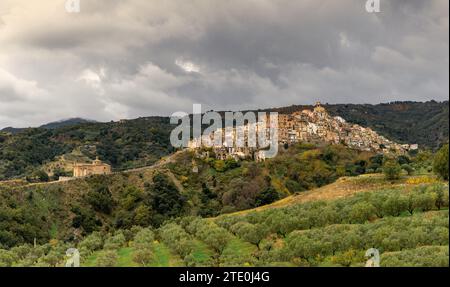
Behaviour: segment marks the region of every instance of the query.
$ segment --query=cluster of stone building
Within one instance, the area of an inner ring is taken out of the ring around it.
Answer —
[[[410,150],[414,150],[418,148],[418,144],[398,144],[378,134],[370,128],[366,128],[359,125],[346,122],[343,118],[330,116],[324,107],[318,101],[312,111],[307,109],[289,114],[278,114],[278,144],[290,144],[298,142],[337,144],[342,144],[355,149],[380,153],[386,153],[403,154]],[[209,145],[214,154],[216,159],[225,159],[229,158],[240,159],[249,158],[259,161],[265,160],[264,153],[257,147],[237,147],[234,145],[228,146],[225,144]],[[188,148],[196,151],[199,156],[210,156],[204,150],[201,155],[199,152],[206,140],[212,142],[213,134],[209,134],[197,139],[194,139],[189,142]],[[236,139],[236,128],[233,128],[232,138]],[[248,125],[243,129],[248,132]],[[225,130],[220,130],[223,134]],[[247,142],[247,132],[245,139]]]
[[[410,145],[406,144],[402,145],[389,140],[373,131],[372,129],[363,127],[359,125],[346,122],[343,118],[330,116],[322,105],[318,101],[313,110],[304,110],[290,114],[283,114],[279,115],[279,139],[281,143],[306,142],[323,142],[333,144],[342,144],[360,150],[384,153],[388,152],[401,154],[418,148],[417,144]]]
[[[338,144],[342,144],[355,149],[380,153],[387,153],[402,154],[418,148],[417,144],[399,144],[389,140],[369,128],[346,122],[343,118],[330,116],[324,107],[318,101],[312,111],[307,109],[289,114],[278,114],[277,144],[281,145],[299,142]],[[216,159],[224,160],[231,158],[235,160],[246,159],[252,159],[256,161],[262,161],[266,160],[264,149],[258,146],[249,145],[249,129],[258,129],[257,123],[242,126],[240,130],[243,134],[241,145],[236,144],[238,131],[235,126],[230,134],[223,128],[219,129],[212,133],[190,140],[187,148],[196,152],[197,157],[207,158],[213,155]],[[83,177],[91,175],[111,174],[111,166],[97,159],[90,164],[74,164],[73,177]],[[264,126],[267,138],[270,142],[270,121],[269,116],[266,120],[268,127]],[[217,132],[221,134],[223,141],[214,144],[214,136]],[[67,180],[71,178],[62,178],[59,180]],[[227,145],[227,141],[233,143]]]
[[[220,128],[212,133],[200,136],[201,137],[190,140],[187,148],[196,152],[198,158],[207,158],[213,155],[215,159],[224,160],[231,158],[235,160],[250,159],[258,161],[265,161],[265,153],[258,144],[258,140],[255,141],[256,145],[249,144],[249,131],[251,128],[258,130],[257,124],[250,124],[248,125],[242,126],[242,144],[236,144],[238,140],[238,132],[236,127],[233,127],[231,132],[227,132],[226,128]],[[217,143],[214,142],[214,138],[217,133],[221,134],[221,141]],[[270,139],[270,128],[265,126],[268,142]],[[227,144],[227,139],[233,144]]]

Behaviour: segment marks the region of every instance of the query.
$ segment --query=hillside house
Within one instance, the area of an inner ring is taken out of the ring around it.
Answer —
[[[101,175],[110,174],[111,172],[111,166],[105,163],[98,159],[98,157],[90,164],[76,164],[74,165],[73,174],[74,177],[82,177],[92,175]]]

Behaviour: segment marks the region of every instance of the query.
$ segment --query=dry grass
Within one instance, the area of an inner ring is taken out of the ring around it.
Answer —
[[[379,174],[370,174],[354,177],[343,177],[331,184],[322,187],[297,194],[292,195],[268,205],[261,206],[254,209],[240,211],[226,215],[243,215],[255,211],[261,211],[273,208],[278,208],[305,202],[321,200],[333,200],[341,198],[349,197],[357,193],[364,192],[372,192],[385,189],[408,188],[421,184],[424,180],[411,180],[411,177],[406,177],[396,181],[389,181],[385,180],[384,176]]]

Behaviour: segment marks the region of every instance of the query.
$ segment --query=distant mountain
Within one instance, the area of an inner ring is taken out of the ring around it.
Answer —
[[[69,119],[68,119],[52,122],[39,126],[39,128],[50,129],[62,128],[63,127],[71,126],[84,123],[93,123],[97,121],[80,118],[71,118]],[[28,128],[21,128],[7,127],[0,130],[2,132],[16,134]]]
[[[43,164],[53,161],[57,157],[79,149],[83,156],[90,158],[98,156],[106,162],[112,165],[115,170],[122,170],[151,164],[174,151],[170,143],[170,133],[176,125],[171,125],[168,117],[144,117],[136,119],[117,122],[99,123],[83,119],[71,119],[44,125],[39,128],[31,128],[21,129],[7,128],[0,132],[0,180],[28,175],[41,168]],[[430,102],[397,102],[373,105],[347,104],[323,105],[331,115],[340,116],[348,122],[371,128],[379,134],[391,140],[401,143],[417,143],[422,148],[436,149],[449,140],[449,102],[428,101]],[[266,109],[283,113],[290,113],[313,106],[294,105],[289,107]]]
[[[1,129],[0,132],[10,133],[12,134],[16,134],[26,129],[24,128],[19,128],[8,127]]]
[[[40,128],[51,129],[61,128],[64,127],[71,126],[79,124],[88,123],[94,123],[97,121],[80,118],[69,118],[71,119],[62,120],[49,123],[40,126]]]

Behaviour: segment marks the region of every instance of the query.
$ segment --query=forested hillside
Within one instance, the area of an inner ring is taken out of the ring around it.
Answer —
[[[313,145],[299,144],[281,152],[275,159],[262,163],[246,161],[203,159],[195,157],[193,153],[183,152],[176,155],[173,161],[156,169],[152,168],[103,176],[94,176],[63,182],[28,184],[24,182],[7,182],[0,185],[0,218],[2,218],[0,236],[0,244],[11,246],[26,242],[30,243],[35,238],[44,242],[54,236],[61,240],[72,240],[76,234],[85,235],[97,230],[107,230],[111,228],[129,228],[133,225],[158,226],[165,220],[172,217],[189,215],[210,216],[251,208],[267,204],[295,193],[322,186],[335,181],[338,177],[362,174],[378,167],[381,159],[370,154],[354,151],[341,146],[330,146],[318,147]],[[56,231],[52,236],[51,230]]]
[[[367,259],[364,255],[367,249],[376,247],[381,255],[381,266],[448,266],[448,186],[440,183],[416,184],[427,180],[421,177],[385,188],[383,178],[368,176],[341,181],[333,187],[337,190],[344,190],[353,184],[364,185],[369,181],[373,184],[372,188],[347,197],[331,197],[326,200],[313,200],[300,203],[284,205],[263,210],[258,210],[207,219],[190,216],[175,217],[158,227],[138,226],[139,221],[130,227],[103,229],[73,241],[62,241],[54,238],[34,249],[28,244],[21,244],[10,249],[0,249],[0,266],[62,266],[67,248],[76,246],[80,252],[82,266],[363,266]],[[128,204],[134,201],[125,200]],[[54,233],[58,232],[55,226]]]
[[[149,165],[155,162],[162,156],[172,153],[173,149],[169,141],[170,131],[175,127],[169,124],[169,118],[161,117],[149,117],[118,122],[102,123],[85,122],[85,120],[75,119],[66,123],[53,123],[37,128],[24,129],[19,131],[8,129],[0,133],[0,180],[18,177],[37,177],[44,164],[50,164],[54,161],[58,161],[58,157],[76,152],[77,156],[84,159],[89,158],[93,160],[97,154],[104,161],[112,165],[114,170],[120,170]],[[327,110],[334,115],[338,115],[349,121],[371,128],[390,139],[406,143],[418,143],[423,148],[435,149],[448,141],[448,102],[437,103],[432,101],[423,103],[413,102],[402,102],[374,105],[326,105]],[[273,110],[283,113],[292,112],[312,106],[292,106]],[[66,171],[58,170],[54,172],[63,175]]]
[[[359,266],[364,262],[363,251],[373,245],[380,249],[387,265],[448,266],[448,248],[448,184],[440,178],[448,179],[448,146],[434,156],[427,152],[420,152],[412,157],[400,156],[393,158],[352,150],[340,145],[320,146],[309,144],[294,144],[280,151],[277,157],[262,162],[225,160],[203,157],[187,151],[177,153],[163,160],[157,166],[106,175],[90,176],[65,182],[31,183],[24,181],[0,182],[0,266],[56,266],[61,264],[66,248],[75,246],[81,250],[84,266],[326,266],[330,265]],[[29,246],[35,242],[40,246],[35,248]]]
[[[38,183],[30,184],[25,181],[12,181],[0,183],[0,244],[9,247],[24,243],[32,243],[35,237],[38,242],[46,242],[52,238],[65,241],[75,240],[94,231],[129,228],[135,225],[159,227],[167,219],[184,216],[196,216],[209,217],[253,208],[269,204],[283,198],[297,198],[296,194],[328,185],[341,177],[368,174],[378,174],[384,171],[389,171],[388,175],[394,180],[407,175],[428,175],[433,168],[427,153],[421,153],[412,158],[401,156],[395,159],[384,159],[383,156],[352,150],[339,145],[325,146],[316,146],[309,144],[297,144],[279,152],[278,156],[264,162],[242,161],[238,162],[231,159],[225,161],[212,158],[199,158],[192,152],[187,151],[175,154],[170,161],[156,167],[99,176],[91,176],[64,182]],[[373,189],[370,181],[361,186],[353,186],[349,190],[353,192]],[[341,194],[336,190],[332,190],[330,194],[344,196],[348,193]],[[392,182],[381,180],[385,186],[390,186]],[[443,163],[448,162],[448,157],[443,159]]]
[[[101,123],[83,123],[69,126],[46,128],[34,128],[26,129],[16,134],[6,133],[0,133],[0,180],[17,177],[31,176],[46,163],[55,160],[57,156],[68,154],[75,150],[85,157],[93,159],[98,156],[106,162],[112,165],[115,170],[121,170],[135,167],[151,165],[163,156],[173,152],[169,139],[171,128],[168,118],[150,117],[121,122]]]
[[[84,119],[82,118],[71,118],[69,119],[52,122],[39,126],[39,128],[48,129],[53,129],[67,127],[85,123],[92,123],[96,122],[96,121]],[[19,133],[27,129],[28,128],[21,128],[7,127],[2,129],[0,131],[1,132],[16,134]]]

